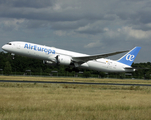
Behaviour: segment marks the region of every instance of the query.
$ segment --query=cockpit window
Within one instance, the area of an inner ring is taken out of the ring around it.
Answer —
[[[7,45],[13,45],[11,43],[7,43]]]

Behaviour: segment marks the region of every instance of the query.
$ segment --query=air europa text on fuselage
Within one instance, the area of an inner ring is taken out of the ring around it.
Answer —
[[[26,43],[24,47],[24,48],[31,49],[32,51],[32,49],[36,51],[39,51],[44,52],[50,54],[55,54],[55,50],[49,49],[36,45],[28,44]]]

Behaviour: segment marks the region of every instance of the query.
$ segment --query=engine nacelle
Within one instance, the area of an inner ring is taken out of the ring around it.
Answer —
[[[58,55],[57,58],[57,60],[58,64],[65,65],[70,65],[71,63],[71,57],[62,55]]]
[[[50,65],[55,65],[57,64],[51,61],[49,61],[43,60],[43,64]]]

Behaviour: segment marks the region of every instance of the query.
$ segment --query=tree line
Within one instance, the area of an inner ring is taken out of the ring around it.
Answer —
[[[151,64],[150,62],[144,63],[134,63],[133,62],[132,67],[140,68],[140,69],[132,73],[108,73],[95,71],[91,70],[87,70],[78,68],[69,68],[68,66],[58,65],[54,66],[48,65],[43,64],[43,61],[41,60],[36,59],[22,56],[16,55],[15,54],[15,59],[13,59],[12,55],[9,53],[0,52],[0,74],[7,75],[30,75],[49,76],[59,76],[78,77],[94,77],[107,78],[105,77],[112,78],[131,78],[146,79],[150,79],[151,69]],[[142,69],[142,68],[146,68],[147,69]]]

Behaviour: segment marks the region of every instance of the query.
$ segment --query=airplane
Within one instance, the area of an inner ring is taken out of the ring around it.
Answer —
[[[128,51],[121,51],[104,54],[94,55],[90,55],[74,52],[56,48],[54,47],[50,47],[43,45],[36,44],[27,42],[19,41],[12,41],[2,46],[2,49],[5,51],[10,53],[14,56],[15,54],[25,56],[39,59],[43,60],[44,65],[45,64],[54,65],[61,65],[74,66],[74,68],[81,68],[88,69],[105,72],[134,72],[136,69],[132,67],[131,66],[139,51],[140,51],[141,47],[134,47],[132,50]],[[126,54],[119,59],[115,61],[115,60],[106,59],[106,57],[112,56],[117,54],[124,53],[124,52],[128,52]]]

